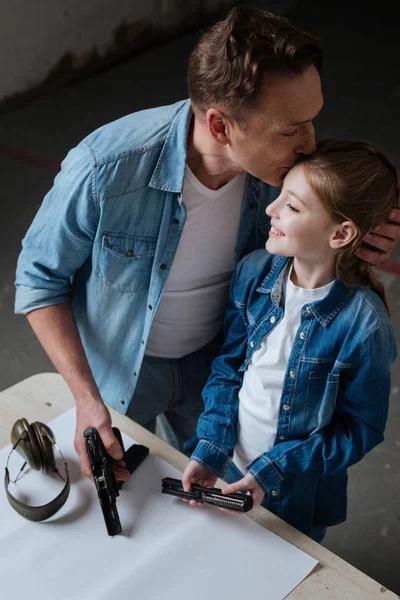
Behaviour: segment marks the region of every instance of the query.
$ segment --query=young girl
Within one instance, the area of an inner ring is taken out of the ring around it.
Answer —
[[[224,488],[225,494],[245,489],[252,494],[254,505],[261,504],[317,541],[321,541],[327,528],[346,519],[347,469],[383,440],[390,392],[390,366],[396,357],[396,346],[384,289],[368,265],[355,255],[356,249],[398,203],[399,190],[396,170],[380,151],[362,142],[324,141],[313,155],[305,157],[287,173],[280,196],[266,209],[272,224],[265,251],[259,250],[244,258],[234,273],[225,324],[225,341],[203,393],[205,409],[199,420],[196,437],[187,444],[194,450],[182,478],[185,489],[190,489],[191,482],[212,487],[219,476],[234,483]]]

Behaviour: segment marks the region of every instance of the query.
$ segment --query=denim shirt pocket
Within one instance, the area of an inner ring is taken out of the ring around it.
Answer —
[[[324,368],[312,369],[309,374],[306,391],[305,404],[308,423],[312,433],[318,431],[330,423],[335,407],[339,385],[339,373],[331,372]]]
[[[128,293],[133,293],[143,289],[148,288],[150,280],[156,247],[157,242],[156,238],[120,233],[115,233],[107,232],[103,234],[101,248],[97,264],[96,274],[103,280],[105,284],[119,292]]]

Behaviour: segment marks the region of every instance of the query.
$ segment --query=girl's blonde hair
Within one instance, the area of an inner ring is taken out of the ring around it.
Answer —
[[[303,157],[298,163],[303,165],[305,175],[310,186],[322,202],[327,211],[336,222],[352,221],[357,228],[358,234],[351,243],[338,251],[336,257],[336,277],[347,286],[354,287],[371,288],[381,297],[390,315],[390,311],[383,283],[378,280],[369,264],[355,255],[355,251],[361,244],[368,233],[376,226],[386,221],[391,210],[399,206],[399,179],[396,169],[384,154],[368,143],[337,140],[326,140],[318,144],[315,153]]]

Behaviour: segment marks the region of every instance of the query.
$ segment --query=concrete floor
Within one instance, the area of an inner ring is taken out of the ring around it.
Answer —
[[[325,59],[323,74],[326,107],[316,123],[318,138],[337,137],[366,139],[377,144],[399,165],[398,125],[400,121],[400,83],[399,76],[400,39],[395,14],[376,12],[388,3],[377,5],[375,12],[367,11],[365,3],[350,2],[320,3],[304,0],[300,2],[272,2],[273,8],[279,13],[279,6],[293,22],[310,30],[322,39]],[[59,161],[79,140],[96,127],[136,110],[173,102],[186,96],[185,72],[189,53],[196,38],[196,34],[189,34],[98,74],[58,89],[24,107],[0,116],[0,143],[20,148]],[[399,391],[400,385],[399,364],[394,364],[390,414],[385,442],[350,471],[348,521],[328,532],[324,545],[396,593],[400,594],[400,476]],[[0,223],[0,327],[2,343],[0,349],[0,391],[35,373],[54,370],[22,316],[13,315],[14,273],[21,240],[54,177],[52,170],[19,160],[0,158],[0,204],[3,216]],[[400,339],[400,277],[385,273],[384,278],[393,310],[393,323]],[[400,243],[392,258],[400,261]]]

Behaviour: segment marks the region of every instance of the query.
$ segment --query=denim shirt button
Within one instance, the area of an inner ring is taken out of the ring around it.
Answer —
[[[306,311],[308,314],[311,313],[311,309],[308,305],[306,308]]]
[[[271,494],[273,497],[277,497],[278,496],[278,492],[276,490],[272,490]]]
[[[304,340],[306,336],[304,332],[301,332],[299,336],[300,338],[300,339]]]
[[[255,344],[254,344],[253,340],[252,342],[251,340],[249,344],[251,348],[253,348]]]
[[[282,407],[284,411],[288,411],[290,407],[288,406],[290,405],[284,404]]]
[[[270,321],[273,325],[276,321],[276,317],[275,316],[271,316]]]
[[[286,438],[286,436],[282,435],[280,435],[279,438],[279,440],[284,441]]]
[[[293,370],[292,369],[289,373],[289,375],[291,378],[295,378],[296,376],[296,372]]]

